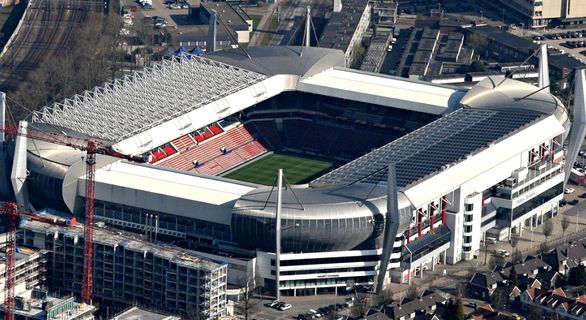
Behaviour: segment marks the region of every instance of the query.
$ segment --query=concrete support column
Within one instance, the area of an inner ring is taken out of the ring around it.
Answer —
[[[435,272],[435,266],[437,263],[437,257],[432,257],[432,272]]]
[[[523,222],[519,223],[519,228],[518,233],[519,237],[522,237],[523,226]]]

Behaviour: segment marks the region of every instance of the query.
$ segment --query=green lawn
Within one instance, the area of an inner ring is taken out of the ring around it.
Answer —
[[[272,154],[234,171],[227,174],[223,177],[244,181],[266,185],[273,185],[275,181],[278,169],[282,168],[288,182],[292,184],[304,183],[321,172],[333,166],[331,162],[317,160],[295,156],[279,154]]]

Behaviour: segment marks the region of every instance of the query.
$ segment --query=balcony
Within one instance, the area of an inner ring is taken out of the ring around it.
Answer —
[[[528,170],[528,175],[524,180],[515,182],[514,183],[504,184],[497,186],[495,197],[510,200],[518,197],[544,183],[562,172],[562,165],[546,161],[535,165]]]
[[[442,226],[428,233],[407,245],[409,250],[404,250],[401,265],[402,268],[409,268],[409,263],[417,264],[420,259],[424,262],[428,258],[427,256],[445,245],[449,245],[451,234],[450,230],[446,226]]]

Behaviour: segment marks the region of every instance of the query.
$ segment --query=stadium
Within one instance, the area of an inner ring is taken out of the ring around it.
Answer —
[[[201,57],[185,54],[35,112],[19,128],[58,133],[81,139],[95,139],[101,145],[121,154],[148,157],[148,163],[137,163],[101,154],[97,158],[95,202],[96,220],[126,230],[155,235],[155,239],[198,251],[203,257],[228,263],[228,282],[236,285],[253,278],[258,286],[287,295],[308,295],[339,292],[355,284],[372,285],[381,288],[390,281],[403,283],[443,262],[451,264],[476,257],[485,236],[503,239],[540,225],[545,216],[556,216],[569,170],[563,163],[574,163],[585,132],[584,107],[584,70],[577,72],[573,130],[565,106],[547,90],[547,64],[540,66],[540,88],[508,78],[490,77],[470,88],[459,88],[346,69],[343,51],[308,47],[256,47],[219,51]],[[15,199],[21,206],[84,216],[85,152],[21,136],[7,139],[1,157],[6,169],[0,173],[0,194],[3,199]],[[284,170],[284,188],[276,191],[277,169]],[[278,222],[276,216],[278,199],[282,203]],[[562,146],[569,136],[567,151]]]

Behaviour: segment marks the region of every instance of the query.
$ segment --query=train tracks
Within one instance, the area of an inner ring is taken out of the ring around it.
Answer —
[[[80,0],[30,0],[29,6],[17,34],[15,34],[0,60],[0,91],[15,91],[26,78],[28,74],[52,55],[57,55],[63,50],[69,50],[74,36],[74,32],[84,24],[90,11],[97,9],[94,1]]]

